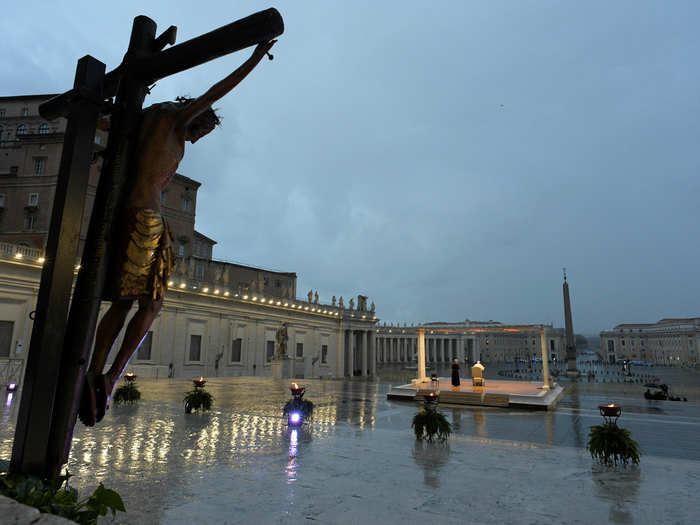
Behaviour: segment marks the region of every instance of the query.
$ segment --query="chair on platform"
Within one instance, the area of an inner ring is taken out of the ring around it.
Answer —
[[[471,368],[472,376],[472,380],[473,386],[479,386],[481,387],[485,386],[484,376],[483,378],[484,366],[479,361]]]
[[[432,389],[434,390],[438,390],[439,388],[439,379],[436,373],[431,373],[431,377],[430,377]]]

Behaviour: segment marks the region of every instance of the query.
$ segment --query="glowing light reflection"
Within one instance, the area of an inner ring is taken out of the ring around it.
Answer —
[[[287,483],[290,484],[297,480],[297,458],[296,460],[298,449],[298,429],[292,429],[290,433],[289,458],[289,461],[286,468]]]

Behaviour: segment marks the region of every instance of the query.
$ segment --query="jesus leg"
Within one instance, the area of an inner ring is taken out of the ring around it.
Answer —
[[[132,318],[127,326],[122,345],[109,371],[104,375],[102,387],[104,391],[102,399],[98,399],[97,421],[101,420],[114,387],[133,354],[137,350],[162,307],[162,298],[156,301],[148,297],[140,297],[139,302],[139,308]]]
[[[109,353],[122,327],[134,300],[116,300],[102,318],[97,330],[94,350],[90,366],[85,378],[79,411],[79,419],[87,426],[93,426],[97,420],[99,392],[104,390],[104,386],[100,385],[102,372]]]

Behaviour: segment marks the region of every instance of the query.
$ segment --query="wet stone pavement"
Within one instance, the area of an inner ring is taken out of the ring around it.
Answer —
[[[117,517],[117,523],[142,524],[167,523],[300,523],[308,520],[323,523],[681,523],[697,523],[700,486],[700,405],[696,394],[700,376],[690,371],[672,379],[690,393],[688,403],[643,400],[641,385],[618,384],[566,383],[567,391],[556,410],[550,412],[441,406],[456,431],[446,444],[423,444],[415,442],[410,426],[417,404],[387,400],[388,380],[398,370],[380,369],[380,381],[302,381],[315,408],[313,421],[299,429],[289,429],[280,412],[289,395],[288,383],[262,378],[208,379],[207,388],[215,397],[214,410],[206,415],[185,415],[181,397],[192,386],[189,380],[137,380],[143,396],[139,406],[111,408],[102,424],[94,428],[77,427],[68,470],[75,476],[71,484],[79,490],[92,490],[100,481],[122,493],[129,513]],[[585,449],[589,426],[602,422],[596,405],[614,400],[625,408],[620,422],[640,444],[642,459],[639,468],[608,469],[595,466]],[[18,402],[0,408],[0,459],[10,458]]]

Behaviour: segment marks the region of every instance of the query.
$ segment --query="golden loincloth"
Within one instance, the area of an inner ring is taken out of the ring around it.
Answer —
[[[165,219],[155,210],[147,208],[130,208],[125,211],[123,218],[126,227],[116,252],[111,274],[112,290],[109,299],[114,300],[148,296],[155,300],[160,299],[166,292],[168,279],[175,264],[172,235]]]

